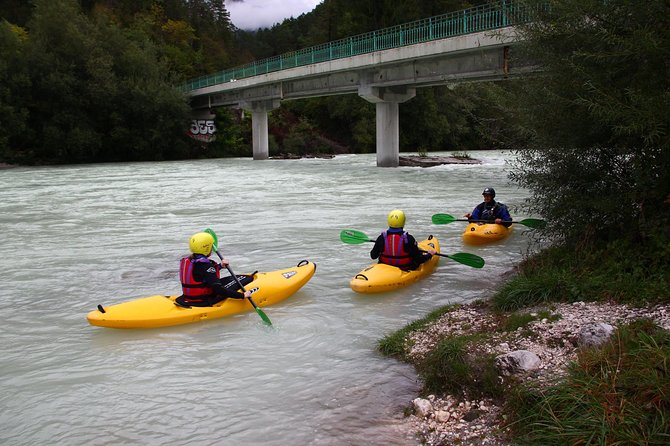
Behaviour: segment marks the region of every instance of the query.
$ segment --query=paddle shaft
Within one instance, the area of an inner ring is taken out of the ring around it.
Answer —
[[[240,288],[243,292],[247,292],[245,288],[236,275],[232,270],[230,266],[226,264],[225,266],[226,268],[237,283]],[[255,309],[259,309],[255,303],[251,297],[252,296],[246,297]],[[223,258],[217,249],[215,252],[220,259],[223,260]]]
[[[265,324],[272,327],[272,323],[265,313],[257,306],[253,300],[250,295],[249,296],[245,296],[251,304],[257,313],[261,318]],[[212,248],[216,253],[220,260],[223,261],[223,257],[218,250],[218,238],[215,232],[209,228],[203,231],[211,235],[214,243]],[[243,285],[229,266],[230,265],[225,264],[227,269],[244,293],[246,293],[246,290]]]
[[[436,252],[437,255],[448,258],[462,264],[476,268],[480,268],[484,266],[485,262],[482,258],[473,254],[465,253],[458,253],[451,255],[443,254]],[[359,244],[367,242],[377,243],[376,241],[371,239],[364,233],[360,231],[352,229],[341,230],[340,238],[344,243],[353,244]],[[419,248],[419,251],[426,253],[427,251]]]
[[[460,219],[455,219],[452,221],[458,221],[474,223],[481,223],[494,224],[498,224],[494,221],[484,220],[478,220]],[[512,221],[504,221],[500,224],[509,223],[511,224],[515,223],[519,223],[518,222]]]
[[[450,258],[450,255],[442,254],[438,252],[437,252],[433,255],[442,256],[440,257]],[[428,251],[420,250],[420,251],[425,253]]]
[[[458,219],[448,214],[434,214],[431,219],[433,224],[448,224],[457,221],[461,222],[480,223],[496,224],[495,221],[483,220],[479,219],[475,220],[469,219]],[[530,218],[526,219],[520,220],[503,221],[501,225],[512,224],[517,224],[526,226],[535,229],[543,229],[546,225],[546,221],[539,219]]]

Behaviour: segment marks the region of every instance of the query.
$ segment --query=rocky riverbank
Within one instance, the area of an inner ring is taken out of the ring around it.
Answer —
[[[555,303],[518,311],[532,321],[512,331],[507,331],[502,325],[507,318],[491,311],[489,304],[481,303],[462,306],[446,314],[425,328],[409,335],[407,345],[411,345],[408,356],[412,362],[417,363],[445,337],[484,334],[485,341],[477,345],[477,350],[495,354],[497,367],[502,375],[511,375],[530,384],[547,387],[552,380],[565,374],[567,363],[576,360],[578,349],[604,342],[616,329],[616,325],[642,318],[649,318],[665,329],[670,330],[670,304],[659,305],[648,308],[639,308],[611,303],[576,303]],[[505,415],[500,405],[489,399],[473,399],[447,395],[431,395],[426,398],[417,398],[411,403],[415,413],[409,416],[409,428],[418,433],[423,445],[487,445],[506,446],[510,444],[505,426]]]

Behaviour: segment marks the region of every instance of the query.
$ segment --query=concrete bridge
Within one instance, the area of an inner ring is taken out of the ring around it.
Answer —
[[[512,2],[504,1],[498,4],[482,6],[385,29],[250,63],[244,66],[196,79],[180,87],[189,97],[196,116],[200,119],[212,118],[211,109],[222,106],[242,108],[252,113],[253,159],[268,159],[268,112],[279,107],[282,101],[302,98],[355,93],[376,106],[376,143],[377,165],[383,167],[396,167],[399,161],[399,104],[414,98],[417,88],[466,82],[498,80],[520,75],[534,69],[531,65],[513,67],[509,60],[510,48],[517,38],[513,24],[526,20],[527,13]]]

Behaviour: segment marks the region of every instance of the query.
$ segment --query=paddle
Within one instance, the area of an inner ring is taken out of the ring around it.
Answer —
[[[266,325],[271,326],[273,325],[267,315],[258,307],[250,296],[246,297],[257,313],[261,318]],[[203,231],[207,233],[213,237],[214,241],[213,249],[221,260],[223,260],[223,258],[218,250],[218,238],[214,231],[209,228]],[[239,280],[229,265],[225,265],[227,269],[236,282],[243,292],[247,292],[243,285]]]
[[[439,256],[449,258],[459,263],[476,268],[482,268],[485,263],[484,259],[476,255],[468,253],[458,253],[451,255],[436,253]],[[369,239],[367,235],[363,232],[351,229],[341,230],[340,237],[341,241],[348,244],[359,244],[367,242],[376,242],[373,240]]]
[[[451,215],[447,214],[438,214],[440,213],[432,215],[432,224],[448,224],[457,221],[480,223],[491,223],[490,221],[480,220],[476,220],[460,219],[456,218]],[[524,225],[525,226],[536,229],[541,229],[546,227],[546,221],[541,219],[529,218],[518,221],[512,221],[511,223]]]

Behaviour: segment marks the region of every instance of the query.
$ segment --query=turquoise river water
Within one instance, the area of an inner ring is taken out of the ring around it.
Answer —
[[[412,366],[381,356],[375,348],[379,339],[440,306],[488,297],[498,282],[496,277],[511,268],[528,252],[530,235],[519,225],[506,242],[482,247],[463,247],[460,235],[465,223],[432,226],[430,216],[438,211],[460,217],[481,201],[482,188],[492,185],[515,217],[527,217],[513,212],[529,195],[506,180],[508,152],[470,152],[482,165],[447,165],[430,168],[376,168],[374,154],[339,156],[333,159],[271,160],[232,159],[0,169],[0,269],[3,275],[0,304],[0,445],[412,445],[418,442],[404,426],[403,412],[421,388]],[[285,302],[264,309],[275,327],[265,327],[255,313],[175,327],[144,330],[119,330],[89,326],[85,315],[99,304],[109,305],[152,294],[179,294],[178,265],[191,234],[209,226],[218,233],[222,252],[236,272],[266,271],[292,266],[307,258],[319,266],[309,284]],[[488,262],[481,271],[443,258],[434,275],[406,289],[379,295],[359,295],[350,290],[348,280],[370,262],[368,245],[346,245],[339,241],[340,230],[353,227],[374,237],[385,228],[387,212],[398,207],[407,213],[406,229],[420,239],[431,233],[440,239],[443,253],[473,252]]]

